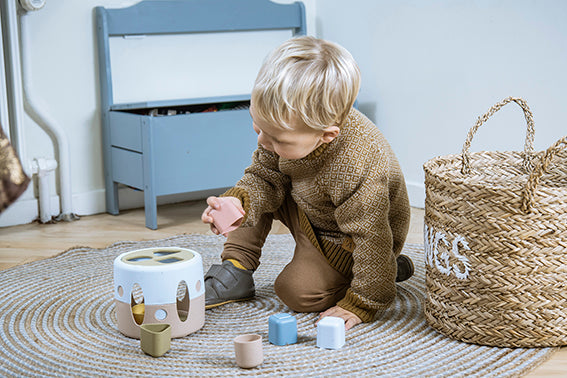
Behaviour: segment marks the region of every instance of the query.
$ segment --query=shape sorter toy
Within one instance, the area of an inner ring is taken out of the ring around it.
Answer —
[[[279,314],[271,315],[269,318],[268,330],[269,342],[273,344],[283,346],[281,345],[293,344],[297,342],[297,321],[295,317],[289,314],[281,313]]]
[[[204,324],[205,312],[205,292],[202,259],[199,253],[188,249],[173,247],[161,247],[136,250],[119,255],[114,261],[114,290],[118,328],[125,336],[140,339],[140,325],[148,323],[159,323],[171,325],[171,338],[182,337],[199,330]],[[135,290],[143,297],[140,304],[135,302]],[[183,297],[178,291],[184,290]]]
[[[343,318],[328,316],[321,319],[317,324],[317,346],[321,348],[330,349],[340,349],[345,343],[345,323]]]

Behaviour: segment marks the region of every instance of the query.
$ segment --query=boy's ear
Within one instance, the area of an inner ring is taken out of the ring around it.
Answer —
[[[340,128],[337,126],[329,126],[323,130],[323,134],[320,140],[324,143],[329,143],[337,137],[340,133]]]

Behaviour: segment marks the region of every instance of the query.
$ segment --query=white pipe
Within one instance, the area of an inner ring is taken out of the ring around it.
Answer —
[[[24,107],[28,115],[52,137],[55,141],[56,149],[58,153],[59,169],[59,177],[61,204],[61,213],[55,220],[60,220],[71,221],[79,218],[73,213],[71,184],[69,143],[66,135],[56,121],[51,118],[45,108],[44,104],[38,99],[34,97],[31,88],[32,79],[31,72],[31,41],[29,29],[26,24],[27,17],[24,13],[20,18],[22,45],[23,89],[24,95]]]
[[[57,167],[57,162],[53,159],[36,158],[32,162],[31,166],[33,174],[37,174],[38,179],[39,197],[40,219],[40,223],[46,223],[52,220],[51,201],[50,178],[54,173],[54,172]]]
[[[4,55],[4,49],[3,36],[5,33],[0,26],[0,124],[9,140],[10,138],[10,125],[8,105],[8,95],[6,90],[7,86],[6,77],[6,67]],[[2,12],[0,10],[0,22],[2,17],[1,16]]]
[[[18,27],[17,0],[2,0],[2,5],[3,31],[5,44],[4,49],[6,57],[7,83],[10,94],[10,122],[10,137],[12,145],[16,150],[22,162],[26,158],[23,131],[23,121],[24,107],[22,99],[22,81],[20,61],[20,44],[18,38]],[[24,164],[24,171],[29,169],[28,165]]]

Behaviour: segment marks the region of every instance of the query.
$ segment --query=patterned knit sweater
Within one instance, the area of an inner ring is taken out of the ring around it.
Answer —
[[[409,226],[410,210],[406,187],[399,163],[384,136],[372,122],[357,110],[351,109],[338,137],[328,144],[324,144],[302,159],[292,160],[281,158],[275,154],[260,147],[253,153],[253,161],[237,184],[222,195],[240,198],[246,213],[246,219],[243,225],[254,225],[261,214],[276,211],[283,203],[286,193],[290,192],[300,211],[300,222],[307,235],[334,268],[352,280],[346,295],[337,305],[354,313],[365,322],[372,321],[378,311],[385,309],[391,304],[395,296],[396,260],[403,246]]]

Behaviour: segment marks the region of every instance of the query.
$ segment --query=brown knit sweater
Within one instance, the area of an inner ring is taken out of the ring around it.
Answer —
[[[236,185],[223,195],[239,197],[246,212],[245,225],[254,225],[261,214],[277,211],[289,191],[300,210],[302,227],[313,243],[323,254],[334,268],[348,277],[352,277],[351,286],[342,300],[337,305],[354,313],[365,322],[372,321],[377,312],[388,307],[395,297],[396,259],[402,249],[409,226],[410,210],[406,187],[400,166],[390,146],[382,134],[372,122],[357,110],[352,109],[338,137],[328,144],[324,144],[304,158],[295,160],[284,159],[260,147],[255,151],[252,162]]]

